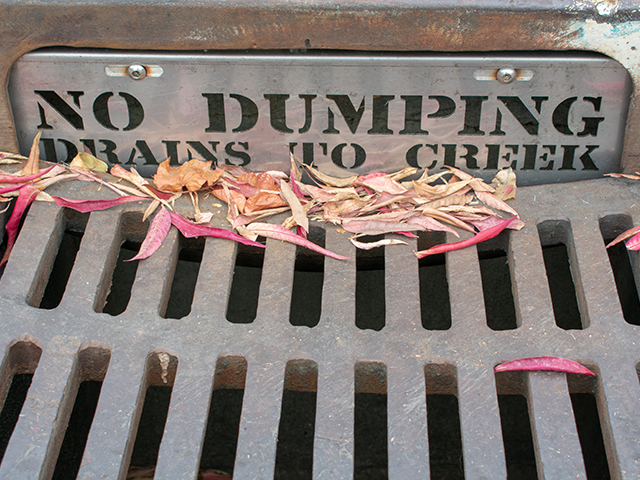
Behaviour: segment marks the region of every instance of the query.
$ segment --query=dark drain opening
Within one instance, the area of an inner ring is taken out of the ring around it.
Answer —
[[[569,222],[562,220],[548,220],[538,224],[538,230],[542,246],[543,257],[548,280],[555,320],[558,327],[566,330],[575,329],[582,329],[588,327],[588,319],[581,315],[578,299],[582,298],[579,281],[579,273],[576,267],[576,260]]]
[[[387,422],[387,369],[385,364],[378,362],[358,362],[355,367],[355,401],[354,424],[354,480],[380,480],[388,478]]]
[[[164,386],[150,386],[147,389],[130,462],[130,467],[150,467],[157,465],[157,459],[167,417],[172,393],[172,387]]]
[[[63,440],[58,453],[53,471],[52,480],[67,480],[76,478],[80,467],[88,436],[94,417],[99,398],[102,385],[112,353],[106,346],[93,342],[86,342],[80,346],[74,367],[66,388],[65,397],[61,403],[57,419],[57,424],[52,434],[52,439],[64,432]],[[44,472],[48,471],[49,465],[53,458],[49,457],[43,467]],[[74,405],[69,413],[71,401]]]
[[[174,271],[173,279],[164,318],[168,318],[179,319],[188,315],[191,311],[192,303],[205,246],[205,237],[188,239],[180,235],[179,244],[179,250],[177,262]]]
[[[10,439],[16,426],[36,369],[42,352],[42,348],[38,341],[24,334],[18,339],[11,342],[6,351],[0,370],[0,428],[0,462],[4,456]]]
[[[81,242],[90,214],[83,214],[67,208],[61,210],[56,231],[49,242],[54,244],[46,248],[58,249],[48,276],[45,271],[38,279],[48,278],[44,293],[40,293],[42,287],[36,285],[36,290],[27,301],[33,305],[45,309],[52,309],[58,307],[63,297]],[[44,255],[51,256],[54,252],[48,252]],[[41,298],[38,305],[37,299],[41,294]]]
[[[32,382],[33,374],[15,374],[11,381],[11,385],[4,401],[4,404],[0,413],[0,462],[3,457],[11,437],[19,418],[19,416],[27,396],[29,388]]]
[[[141,412],[129,465],[129,474],[135,473],[141,475],[144,471],[144,476],[153,478],[166,422],[172,394],[172,390],[178,365],[178,360],[176,356],[160,350],[156,350],[150,354],[147,360],[147,365],[145,381],[146,389],[144,395],[144,401]]]
[[[206,430],[199,469],[212,469],[222,471],[232,475],[234,467],[242,408],[247,366],[246,360],[239,356],[220,357],[217,363],[215,378],[211,399]]]
[[[226,315],[227,320],[232,323],[252,323],[256,316],[262,272],[264,260],[264,249],[257,247],[249,246],[242,244],[236,244],[236,253],[235,264],[229,297]],[[264,238],[260,237],[257,239],[262,243],[266,243]]]
[[[318,366],[315,362],[308,360],[292,360],[287,363],[277,444],[274,480],[303,480],[312,479],[313,455],[317,391]]]
[[[623,241],[607,249],[608,255],[613,273],[624,318],[627,323],[635,325],[640,325],[640,302],[638,294],[637,286],[634,275],[634,266],[637,271],[638,263],[638,252],[628,252]],[[618,214],[620,215],[608,215],[599,219],[600,228],[605,244],[610,242],[621,233],[632,227],[632,219],[627,215]],[[633,258],[633,267],[631,261]]]
[[[449,290],[446,269],[446,258],[445,254],[426,256],[418,261],[419,269],[420,303],[422,324],[423,328],[430,330],[448,330],[452,326]],[[442,232],[421,232],[418,241],[418,250],[421,251],[446,242],[446,234]]]
[[[513,295],[511,269],[509,264],[510,238],[509,232],[505,231],[496,237],[480,244],[478,248],[478,253],[481,275],[487,324],[492,330],[510,330],[518,327]]]
[[[588,480],[607,480],[611,478],[610,467],[603,432],[605,428],[609,431],[607,420],[604,415],[600,416],[600,410],[604,404],[604,398],[597,398],[601,396],[598,377],[587,377],[580,375],[568,374],[567,379],[574,416]],[[586,365],[598,375],[598,370],[592,365]],[[609,432],[608,438],[613,438]],[[613,444],[608,447],[614,449]]]
[[[75,479],[79,470],[86,443],[93,419],[99,398],[102,382],[96,381],[84,381],[79,385],[76,398],[56,464],[52,480],[64,480]]]
[[[322,294],[324,278],[324,256],[303,247],[297,247],[290,311],[290,324],[297,326],[315,327],[320,319],[322,303]],[[325,230],[317,227],[311,227],[307,238],[318,246],[325,247]]]
[[[529,413],[525,372],[501,372],[496,375],[496,384],[505,455],[507,474],[508,480],[537,480],[538,478],[530,416]]]
[[[139,261],[135,261],[129,262],[139,251],[141,243],[126,241],[121,246],[111,282],[111,288],[102,312],[114,316],[119,315],[125,311],[129,302],[131,295],[131,291],[135,278]]]
[[[356,249],[356,326],[361,329],[370,329],[379,331],[385,327],[386,308],[385,297],[385,270],[384,247],[380,247],[370,250]],[[384,239],[384,235],[359,237],[360,242],[374,242]]]
[[[427,364],[425,368],[427,416],[427,425],[429,446],[430,478],[436,480],[457,480],[464,479],[464,467],[458,399],[457,394],[457,378],[455,366],[446,364]]]
[[[118,233],[114,239],[111,248],[104,270],[100,288],[94,304],[94,311],[105,313],[115,316],[123,313],[126,309],[131,296],[131,291],[135,278],[139,261],[128,261],[137,254],[146,235],[149,224],[148,220],[142,223],[142,212],[126,212],[120,216]]]

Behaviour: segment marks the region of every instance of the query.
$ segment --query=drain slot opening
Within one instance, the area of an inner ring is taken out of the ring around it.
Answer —
[[[501,372],[496,374],[496,384],[506,462],[507,479],[530,480],[537,480],[538,478],[529,408],[528,392],[526,386],[527,378],[525,372]]]
[[[585,308],[581,309],[580,305],[585,306],[584,297],[581,287],[579,274],[570,224],[565,220],[546,220],[537,225],[541,243],[556,325],[564,330],[577,329],[583,329],[588,327],[588,320]]]
[[[179,251],[176,265],[174,270],[173,279],[164,318],[168,318],[179,319],[188,315],[191,311],[194,294],[205,246],[205,237],[188,239],[180,234],[179,243]]]
[[[44,270],[38,277],[38,282],[27,300],[30,305],[45,309],[53,309],[59,306],[64,294],[86,227],[89,217],[88,213],[84,214],[71,209],[63,208],[58,218],[56,230],[52,236],[47,249]],[[54,254],[51,250],[58,250],[55,254],[55,260],[51,260]],[[48,279],[46,285],[43,285],[44,279]]]
[[[146,235],[149,224],[148,220],[142,223],[142,213],[136,212],[127,212],[120,216],[119,232],[114,241],[105,270],[107,278],[103,277],[102,290],[96,299],[95,311],[117,316],[125,311],[130,300],[132,287],[134,283],[139,261],[128,261],[137,254]]]
[[[256,316],[262,272],[264,260],[264,249],[238,243],[236,246],[236,253],[235,264],[229,297],[227,307],[226,317],[229,322],[246,324],[253,322]],[[258,237],[257,241],[265,245],[266,241],[263,237]]]
[[[100,393],[102,382],[96,381],[83,381],[78,388],[75,401],[52,479],[59,480],[75,479],[79,469],[89,432],[94,416]]]
[[[314,438],[317,394],[318,367],[316,362],[309,360],[296,360],[287,361],[277,444],[274,480],[281,480],[296,479],[300,480],[312,478]]]
[[[0,368],[0,424],[0,462],[4,456],[10,439],[17,423],[42,352],[42,348],[36,340],[25,336],[10,345]]]
[[[153,477],[155,468],[167,418],[178,361],[177,357],[163,351],[155,351],[147,358],[147,371],[145,385],[144,399],[129,465],[129,474],[136,473],[140,475],[144,472],[146,477]]]
[[[510,330],[518,327],[512,287],[512,277],[510,263],[510,231],[504,231],[500,235],[478,245],[478,252],[487,324],[493,330]]]
[[[246,378],[247,364],[246,360],[240,356],[228,356],[219,358],[216,367],[215,377],[211,399],[207,424],[199,469],[212,469],[224,472],[231,476],[233,472],[235,460]]]
[[[422,323],[423,328],[430,330],[449,330],[452,324],[450,299],[446,268],[446,254],[426,256],[418,261],[419,269],[420,302]],[[446,234],[442,232],[421,232],[418,241],[418,250],[421,251],[446,242]]]
[[[627,323],[640,326],[640,300],[638,296],[637,284],[634,273],[638,271],[638,252],[632,252],[627,250],[623,241],[607,249],[607,250],[624,318]],[[617,214],[619,215],[608,215],[599,219],[600,228],[605,245],[609,243],[621,233],[632,227],[632,219],[627,215]]]
[[[567,374],[567,380],[574,416],[588,480],[601,479],[605,480],[611,478],[610,468],[607,450],[612,451],[613,445],[605,445],[603,430],[608,429],[608,421],[603,413],[606,408],[600,390],[598,379],[600,375],[596,377],[589,377],[573,374]],[[598,374],[598,369],[592,365],[585,365],[590,369]],[[608,438],[613,438],[609,431]]]
[[[384,328],[386,315],[385,310],[386,306],[385,297],[385,270],[384,247],[378,247],[371,250],[356,249],[356,326],[364,330],[369,329],[379,331]],[[360,237],[358,240],[365,243],[378,241],[384,239],[384,235]]]
[[[355,363],[355,404],[354,427],[354,480],[375,480],[388,478],[387,415],[387,366],[380,362],[363,362]]]
[[[296,249],[296,255],[290,312],[290,323],[295,326],[302,326],[315,327],[319,322],[321,314],[323,285],[324,279],[324,255],[299,246]],[[317,227],[311,227],[307,238],[318,246],[325,247],[325,230]]]
[[[427,417],[427,424],[429,447],[429,457],[431,478],[445,478],[449,480],[459,480],[464,479],[464,466],[462,446],[456,371],[455,366],[448,364],[427,364],[425,370]]]
[[[80,347],[70,386],[68,390],[73,397],[63,401],[60,408],[62,412],[59,429],[65,429],[64,437],[58,453],[53,473],[52,480],[67,480],[76,478],[80,467],[87,440],[98,402],[102,385],[107,369],[111,354],[110,350],[94,343],[90,343]],[[65,406],[69,405],[74,403],[70,414]]]

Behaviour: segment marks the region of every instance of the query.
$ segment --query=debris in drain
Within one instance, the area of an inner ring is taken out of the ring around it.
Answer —
[[[426,170],[418,179],[406,180],[417,175],[418,169],[411,167],[389,174],[380,172],[346,178],[335,178],[323,173],[313,166],[302,164],[292,154],[290,174],[274,171],[254,173],[234,165],[211,169],[212,163],[194,159],[176,167],[170,165],[169,160],[161,163],[154,178],[155,186],[138,174],[134,167],[128,171],[116,164],[109,173],[119,179],[116,183],[100,177],[93,171],[104,171],[106,163],[85,152],[78,155],[69,166],[55,165],[40,172],[39,163],[38,133],[24,167],[16,174],[0,173],[0,182],[7,185],[0,192],[4,196],[18,196],[16,207],[7,223],[8,247],[2,262],[6,261],[13,245],[22,216],[33,200],[55,201],[58,205],[86,213],[133,201],[151,201],[144,218],[156,212],[150,229],[135,260],[146,258],[158,249],[172,225],[177,227],[185,237],[208,236],[225,238],[260,247],[256,240],[259,235],[296,244],[337,259],[350,258],[329,251],[307,240],[310,219],[330,222],[353,234],[350,239],[356,248],[369,249],[384,245],[407,244],[394,238],[372,243],[356,241],[362,236],[392,233],[413,237],[417,231],[440,231],[459,236],[452,226],[475,233],[471,239],[434,247],[428,250],[415,253],[418,257],[465,248],[498,235],[504,228],[519,229],[525,224],[504,200],[515,197],[515,174],[510,169],[499,172],[491,185],[453,167],[431,176]],[[107,200],[74,200],[46,194],[43,190],[54,183],[73,179],[98,182],[116,193],[121,197]],[[238,233],[211,226],[212,212],[200,211],[199,194],[210,194],[228,204],[227,220]],[[173,211],[173,204],[182,194],[188,194],[194,209],[194,222]],[[290,211],[290,216],[279,226],[257,220]],[[505,219],[496,212],[508,213],[512,217]],[[310,182],[302,183],[304,169]]]
[[[554,371],[595,376],[593,372],[579,363],[561,357],[545,356],[533,357],[518,359],[498,365],[494,368],[494,372],[519,371]]]

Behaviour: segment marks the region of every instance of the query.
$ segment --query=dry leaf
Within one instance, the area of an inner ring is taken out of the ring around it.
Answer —
[[[70,166],[100,172],[107,172],[108,168],[107,164],[103,161],[90,154],[91,153],[79,152],[74,158],[70,164]]]
[[[153,200],[147,209],[145,210],[142,221],[144,222],[160,205],[160,201],[158,200]]]
[[[39,143],[42,132],[42,130],[39,130],[34,139],[27,162],[23,168],[16,174],[21,175],[34,175],[39,173]]]
[[[354,246],[359,249],[365,250],[369,250],[383,246],[396,245],[408,245],[407,243],[401,240],[393,239],[383,239],[378,241],[372,242],[361,242],[357,241],[352,237],[349,239]]]
[[[163,191],[170,192],[180,192],[185,188],[189,191],[196,191],[205,186],[212,186],[223,173],[222,169],[211,170],[212,161],[206,162],[197,159],[193,159],[177,167],[171,166],[169,158],[158,166],[157,172],[154,176],[154,182],[157,188]]]
[[[308,217],[303,207],[298,198],[294,193],[290,186],[287,182],[281,182],[281,193],[291,209],[293,218],[296,224],[303,228],[305,232],[309,231]]]
[[[262,210],[288,206],[286,202],[281,197],[279,194],[267,192],[260,192],[248,198],[244,206],[243,213],[251,213]]]

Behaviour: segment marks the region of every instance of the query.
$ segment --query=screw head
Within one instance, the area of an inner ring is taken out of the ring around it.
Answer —
[[[141,65],[137,64],[133,64],[128,67],[127,72],[128,76],[133,79],[136,80],[140,80],[146,77],[147,73],[145,67]]]
[[[496,75],[496,79],[500,82],[506,84],[513,82],[517,77],[517,70],[512,67],[504,67],[499,69]]]

